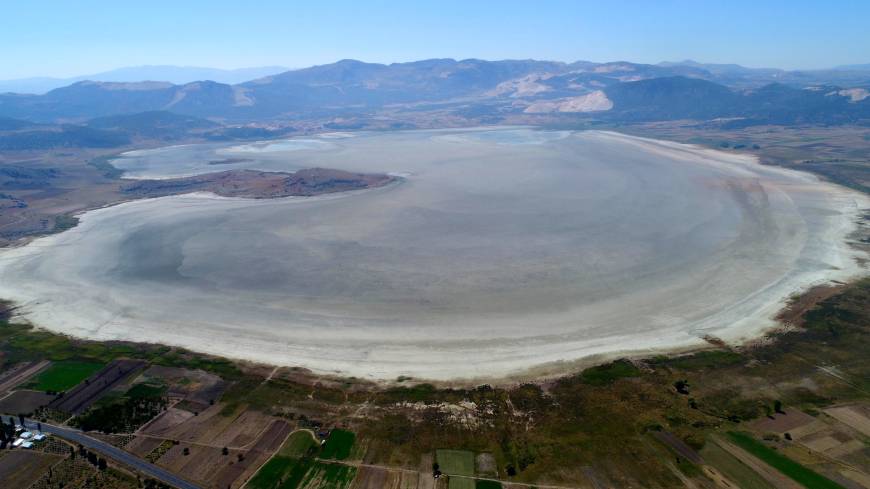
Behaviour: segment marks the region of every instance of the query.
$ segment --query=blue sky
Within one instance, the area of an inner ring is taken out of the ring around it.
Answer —
[[[123,66],[150,64],[194,65],[227,68],[268,65],[301,67],[349,58],[375,62],[392,62],[437,57],[500,59],[509,58],[650,62],[687,59],[787,68],[816,68],[855,63],[870,63],[870,1],[763,1],[666,1],[534,1],[445,0],[428,2],[336,1],[171,1],[7,0],[0,14],[0,79],[34,76],[70,76],[97,72]]]

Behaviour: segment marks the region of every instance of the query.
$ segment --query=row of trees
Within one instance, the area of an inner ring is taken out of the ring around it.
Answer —
[[[71,449],[71,457],[74,458],[78,455],[102,471],[106,470],[107,466],[107,462],[104,458],[100,457],[95,453],[88,450],[81,444],[78,447],[78,451],[77,453]]]

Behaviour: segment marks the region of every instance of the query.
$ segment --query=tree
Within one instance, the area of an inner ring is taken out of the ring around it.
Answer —
[[[23,428],[25,425],[25,415],[21,413],[17,416],[19,417],[20,424]]]
[[[777,413],[784,414],[782,402],[779,400],[775,400],[774,403],[774,411]]]
[[[183,451],[183,455],[186,456],[190,454],[190,449],[188,447],[184,447]]]
[[[74,460],[76,457],[76,453],[75,449],[71,446],[69,448],[70,454],[70,458]]]
[[[107,461],[103,458],[99,458],[98,462],[98,466],[99,470],[104,471],[106,470],[107,466]]]
[[[683,379],[684,380],[679,380],[674,383],[674,386],[678,393],[686,395],[689,394],[689,383],[687,380]]]
[[[227,456],[229,453],[228,447],[223,447],[222,451],[222,455]]]

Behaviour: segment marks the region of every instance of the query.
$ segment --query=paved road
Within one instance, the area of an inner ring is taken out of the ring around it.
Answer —
[[[87,448],[128,466],[152,478],[156,479],[180,489],[200,489],[200,487],[185,480],[163,469],[105,442],[92,438],[79,430],[43,423],[41,425],[43,433],[49,433],[72,442],[80,444]],[[36,429],[37,423],[31,420],[26,420],[26,426],[31,429]],[[12,419],[17,424],[18,418],[2,416],[4,420]]]

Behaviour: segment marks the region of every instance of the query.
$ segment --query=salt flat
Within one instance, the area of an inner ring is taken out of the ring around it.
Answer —
[[[868,199],[859,194],[819,181],[811,175],[758,165],[751,157],[597,131],[579,132],[502,128],[487,130],[414,131],[314,137],[273,143],[192,145],[133,152],[116,161],[129,178],[164,178],[237,168],[283,171],[315,167],[404,175],[401,183],[377,189],[319,197],[266,200],[230,199],[198,194],[137,201],[84,213],[77,228],[0,253],[0,296],[21,303],[23,316],[40,327],[88,338],[159,342],[232,357],[378,379],[409,375],[433,379],[500,377],[554,362],[571,361],[598,354],[640,353],[699,345],[706,334],[737,342],[772,326],[772,317],[792,293],[830,279],[844,280],[863,273],[846,241]],[[235,157],[237,164],[209,164]]]

